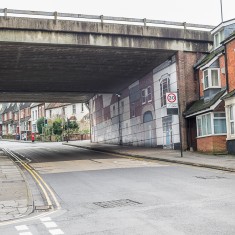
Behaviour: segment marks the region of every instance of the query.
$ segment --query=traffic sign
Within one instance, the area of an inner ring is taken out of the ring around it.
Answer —
[[[166,105],[167,109],[174,109],[178,108],[178,100],[177,93],[175,92],[169,92],[171,93],[166,93]]]

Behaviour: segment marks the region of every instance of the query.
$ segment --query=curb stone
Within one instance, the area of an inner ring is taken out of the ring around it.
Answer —
[[[102,149],[92,147],[75,145],[67,143],[63,143],[63,145],[66,145],[81,148],[96,151],[100,152],[116,154],[122,156],[127,156],[141,159],[156,160],[166,162],[181,164],[186,165],[190,165],[192,166],[206,168],[220,170],[224,171],[235,172],[235,168],[231,168],[219,166],[209,164],[201,163],[195,163],[187,161],[178,160],[168,159],[156,157],[151,157],[142,155],[127,153],[121,153],[117,151]]]

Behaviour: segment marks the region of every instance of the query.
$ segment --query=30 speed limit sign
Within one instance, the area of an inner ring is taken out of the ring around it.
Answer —
[[[170,93],[166,93],[166,102],[167,108],[178,108],[178,102],[177,93],[172,92]]]

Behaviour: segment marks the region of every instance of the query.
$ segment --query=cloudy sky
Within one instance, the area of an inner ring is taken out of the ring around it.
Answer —
[[[0,8],[20,9],[29,10],[54,11],[70,13],[87,14],[128,17],[143,18],[173,21],[194,23],[216,25],[221,22],[220,5],[220,0],[114,0],[41,0],[1,0],[1,4]],[[234,0],[223,0],[223,8],[224,20],[235,18]]]

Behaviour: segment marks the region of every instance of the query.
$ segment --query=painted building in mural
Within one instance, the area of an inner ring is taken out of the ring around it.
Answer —
[[[166,108],[166,92],[177,92],[178,87],[181,95],[180,101],[183,112],[188,104],[196,99],[195,94],[189,91],[198,89],[194,78],[193,65],[197,60],[197,53],[180,52],[154,69],[142,78],[131,84],[125,89],[116,94],[100,94],[93,97],[89,103],[91,115],[91,137],[93,142],[121,144],[128,145],[178,149],[180,145],[179,130],[179,122],[178,115],[167,115]],[[186,133],[183,137],[184,146],[187,146]],[[185,133],[186,127],[184,122],[182,122],[182,129]]]

